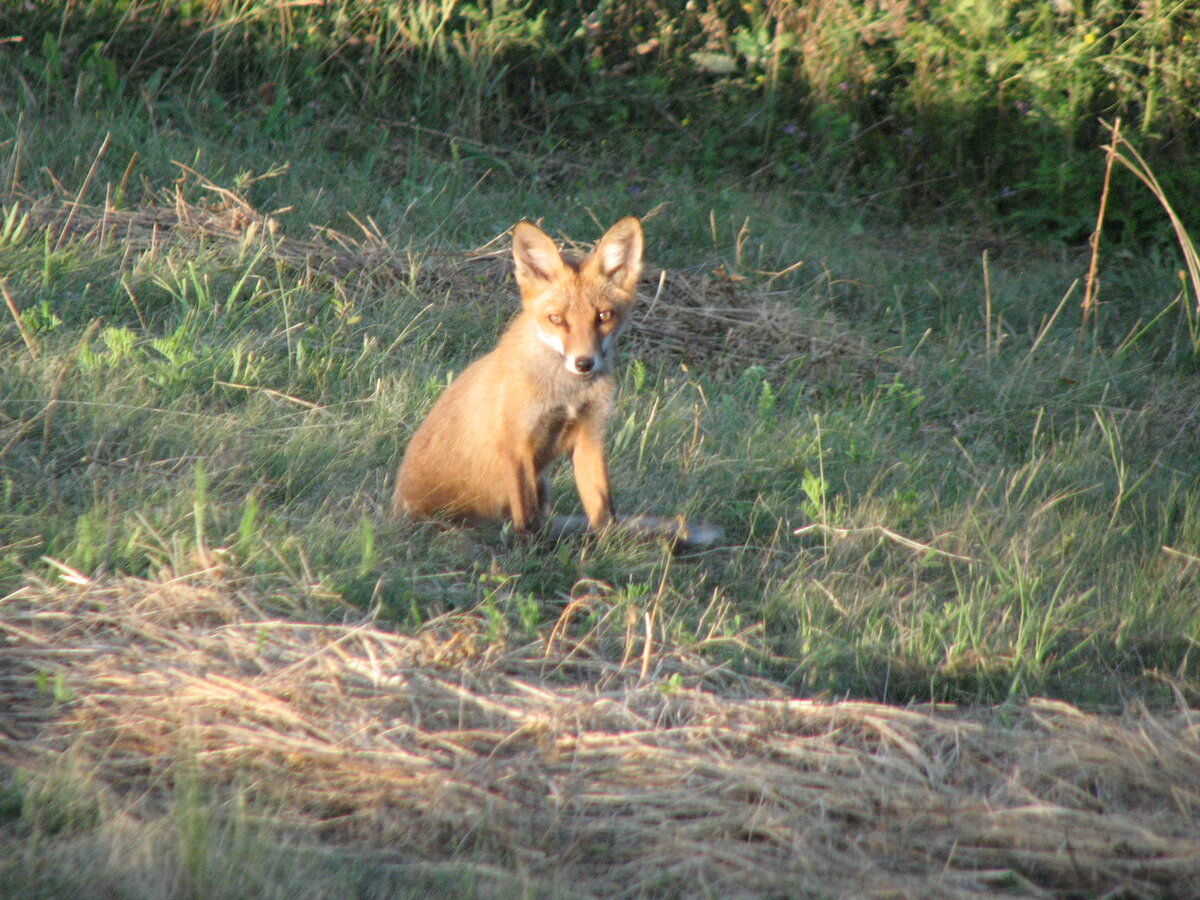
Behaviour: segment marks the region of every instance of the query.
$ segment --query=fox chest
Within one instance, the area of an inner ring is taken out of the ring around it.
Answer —
[[[535,462],[535,468],[539,471],[560,455],[570,453],[574,446],[580,429],[589,425],[592,418],[597,415],[596,402],[586,401],[581,403],[556,405],[542,410],[532,423],[530,438]]]

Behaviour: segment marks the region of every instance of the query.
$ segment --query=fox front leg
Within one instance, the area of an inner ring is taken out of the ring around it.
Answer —
[[[579,494],[591,528],[598,531],[615,520],[609,480],[604,453],[602,434],[598,428],[584,426],[577,431],[571,455],[574,474]]]
[[[516,531],[523,534],[535,529],[540,525],[545,486],[535,469],[532,452],[512,455],[505,468],[506,491],[508,496],[509,513]]]

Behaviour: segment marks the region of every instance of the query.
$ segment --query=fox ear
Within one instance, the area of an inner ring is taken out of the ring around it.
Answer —
[[[613,225],[599,241],[593,253],[593,258],[600,274],[622,290],[630,293],[634,291],[641,272],[643,251],[643,231],[639,220],[633,216],[626,216]]]
[[[554,241],[532,222],[522,221],[513,228],[512,249],[515,265],[516,279],[523,293],[543,287],[545,282],[558,281],[564,273],[566,266]]]

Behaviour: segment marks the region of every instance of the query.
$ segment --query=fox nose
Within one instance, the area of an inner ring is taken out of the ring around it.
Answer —
[[[576,357],[574,360],[574,370],[580,374],[589,374],[595,367],[595,361],[593,357]]]

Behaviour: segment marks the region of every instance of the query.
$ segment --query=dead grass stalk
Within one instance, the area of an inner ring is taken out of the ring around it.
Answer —
[[[471,253],[427,253],[418,258],[392,245],[372,222],[358,222],[362,235],[355,237],[326,227],[303,239],[286,236],[278,218],[258,211],[236,192],[203,182],[214,198],[210,203],[189,203],[180,184],[162,203],[126,209],[82,206],[78,197],[45,198],[31,204],[31,223],[50,230],[62,242],[69,238],[106,246],[118,241],[126,261],[144,253],[160,252],[168,242],[200,243],[232,258],[244,258],[249,248],[267,243],[271,258],[313,277],[323,276],[378,289],[389,284],[415,282],[424,293],[487,305],[495,303],[497,287],[512,277],[505,234]],[[805,316],[771,290],[771,282],[751,288],[719,267],[700,273],[646,267],[641,290],[644,305],[632,324],[627,344],[636,356],[704,367],[718,373],[737,373],[752,365],[801,374],[837,368],[842,377],[869,377],[882,366],[882,358],[848,328],[832,319]]]
[[[999,713],[791,699],[768,683],[730,676],[677,648],[655,645],[648,672],[614,663],[569,627],[556,629],[553,646],[507,647],[481,640],[482,624],[469,614],[437,621],[416,635],[397,634],[372,621],[303,623],[271,612],[279,601],[232,575],[211,572],[188,579],[33,582],[0,601],[0,763],[30,772],[83,765],[121,801],[124,816],[160,816],[182,771],[194,773],[218,800],[240,785],[305,841],[420,869],[458,863],[482,873],[521,870],[532,885],[568,885],[579,895],[611,898],[680,895],[922,897],[1069,896],[1193,897],[1200,893],[1200,724],[1192,710],[1105,716],[1042,700]]]

